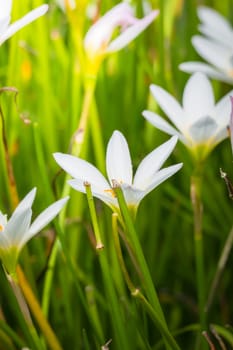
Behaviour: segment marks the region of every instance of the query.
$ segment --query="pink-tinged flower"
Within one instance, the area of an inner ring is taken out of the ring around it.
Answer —
[[[113,188],[115,182],[121,186],[127,205],[136,212],[138,206],[140,202],[146,195],[163,182],[178,171],[182,166],[182,164],[177,164],[161,169],[161,167],[173,150],[177,141],[177,137],[175,136],[154,150],[145,157],[139,165],[133,178],[132,162],[127,142],[123,135],[118,130],[114,132],[108,143],[106,155],[106,168],[108,177],[108,181],[93,165],[82,159],[68,154],[56,153],[54,155],[56,162],[69,174],[74,178],[68,182],[71,186],[78,191],[86,193],[85,183],[90,183],[93,196],[100,199],[112,208],[113,212],[118,210],[118,203]]]
[[[90,28],[85,37],[84,42],[84,46],[88,56],[90,60],[95,60],[99,56],[100,56],[120,50],[137,37],[155,18],[159,14],[159,10],[153,11],[143,18],[139,19],[134,16],[133,10],[131,6],[125,3],[120,3],[114,7],[109,11],[102,17]],[[120,27],[121,33],[117,37],[112,40],[112,37],[115,30]]]
[[[231,106],[230,104],[229,95],[233,93],[232,91],[225,95],[219,102],[215,104],[212,86],[206,76],[202,73],[197,72],[193,74],[189,79],[184,89],[182,105],[171,95],[161,87],[156,85],[151,85],[151,91],[153,96],[158,104],[170,120],[170,123],[156,113],[149,111],[144,111],[143,116],[152,124],[159,129],[171,135],[177,135],[179,138],[190,150],[196,159],[204,159],[216,145],[228,136],[228,128],[230,121]]]
[[[0,258],[5,268],[9,274],[14,274],[20,252],[26,243],[56,217],[67,201],[68,197],[62,199],[55,202],[46,209],[31,223],[32,212],[31,208],[36,194],[36,188],[33,188],[19,204],[8,221],[6,216],[0,210]]]
[[[28,13],[23,17],[12,24],[10,24],[12,7],[12,0],[0,0],[0,45],[22,28],[47,12],[48,8],[47,4],[42,5],[36,8]]]

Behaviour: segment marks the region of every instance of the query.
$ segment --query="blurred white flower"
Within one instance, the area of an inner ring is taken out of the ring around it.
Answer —
[[[202,23],[199,27],[200,32],[205,36],[196,35],[192,39],[192,44],[200,56],[210,64],[199,62],[187,62],[183,63],[178,67],[183,71],[191,73],[198,71],[202,72],[211,77],[218,80],[233,84],[233,28],[230,23],[224,17],[214,10],[207,7],[202,6],[198,8],[198,16]]]
[[[28,13],[23,17],[12,24],[10,24],[11,16],[12,4],[12,0],[0,0],[0,10],[1,8],[0,15],[0,45],[22,28],[47,12],[48,8],[47,4],[42,5],[36,8]]]
[[[71,155],[59,153],[55,153],[54,157],[57,163],[68,173],[74,178],[68,181],[73,188],[81,192],[86,193],[85,182],[90,183],[93,196],[100,199],[108,205],[114,210],[118,210],[118,205],[113,188],[115,181],[122,189],[128,206],[136,210],[141,200],[157,186],[175,173],[181,168],[182,164],[178,164],[159,170],[173,150],[177,141],[177,137],[174,137],[157,148],[145,157],[140,164],[133,179],[132,164],[128,145],[123,135],[118,130],[114,132],[108,143],[106,155],[106,168],[109,181],[100,173],[98,169],[86,161]]]
[[[74,0],[56,0],[56,2],[60,8],[64,11],[66,10],[66,6],[70,6],[68,7],[72,10],[76,8],[76,1]]]
[[[231,109],[230,124],[230,136],[231,142],[232,152],[233,154],[233,96],[230,96],[231,105]]]
[[[2,262],[8,273],[13,274],[15,273],[17,263],[19,254],[24,245],[35,235],[51,221],[60,211],[68,200],[68,197],[55,202],[46,209],[36,218],[31,225],[31,220],[32,212],[31,207],[35,197],[36,192],[36,188],[33,188],[19,204],[13,213],[8,222],[7,220],[7,216],[2,214],[0,210],[0,258]]]
[[[150,111],[143,111],[143,116],[152,124],[159,129],[171,135],[177,135],[182,142],[190,149],[195,157],[199,159],[204,159],[213,148],[217,144],[227,137],[228,133],[227,129],[229,125],[230,121],[231,106],[229,97],[233,90],[226,95],[216,104],[215,104],[212,86],[206,76],[202,73],[197,72],[193,74],[189,79],[185,87],[183,94],[183,105],[182,107],[175,98],[159,86],[152,84],[150,88],[153,96],[160,107],[170,120],[175,127],[174,127],[157,114]]]
[[[117,51],[123,48],[140,34],[155,18],[158,15],[159,11],[153,11],[142,19],[139,19],[134,16],[133,10],[131,6],[125,3],[120,3],[114,7],[109,11],[102,17],[93,25],[91,27],[86,34],[84,41],[84,46],[88,56],[91,60],[95,60],[96,57],[100,56]],[[122,32],[115,38],[111,41],[113,34],[119,26]]]

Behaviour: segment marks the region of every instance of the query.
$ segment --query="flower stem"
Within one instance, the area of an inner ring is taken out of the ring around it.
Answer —
[[[129,241],[131,242],[134,252],[136,258],[141,269],[142,274],[141,281],[148,299],[154,314],[158,320],[159,328],[158,328],[164,338],[164,340],[168,349],[179,349],[179,347],[175,340],[169,331],[158,297],[152,280],[148,266],[146,261],[136,232],[134,227],[130,213],[128,208],[122,191],[119,186],[115,186],[114,188],[118,201],[121,213],[125,223],[126,233],[127,231]],[[173,344],[171,347],[171,343]]]
[[[30,287],[23,272],[20,268],[19,265],[17,269],[17,274],[19,285],[30,308],[39,326],[52,350],[62,350],[62,348],[57,338],[45,317],[44,316],[42,312],[41,308]]]
[[[201,186],[202,178],[201,171],[197,170],[191,178],[191,190],[190,192],[194,218],[194,240],[195,256],[196,268],[197,284],[198,302],[198,306],[199,310],[201,331],[206,331],[206,323],[205,302],[206,296],[205,283],[204,260],[203,242],[202,227],[202,218],[203,210],[201,196]]]

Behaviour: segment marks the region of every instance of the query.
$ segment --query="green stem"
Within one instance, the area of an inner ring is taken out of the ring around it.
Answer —
[[[203,238],[202,231],[202,216],[203,212],[201,196],[201,187],[202,177],[201,172],[198,168],[191,178],[191,198],[193,210],[194,220],[194,241],[195,253],[196,269],[197,283],[198,303],[200,319],[201,331],[206,330],[206,317],[205,308],[206,294],[205,283],[204,260]]]
[[[121,213],[124,220],[128,236],[129,239],[134,249],[134,253],[142,272],[142,284],[150,304],[155,313],[161,327],[159,329],[164,337],[165,342],[168,349],[170,348],[171,344],[171,338],[173,343],[172,349],[179,349],[179,347],[170,333],[157,295],[144,255],[136,232],[133,223],[130,213],[128,208],[122,191],[120,187],[116,186],[114,189],[117,197]],[[168,333],[170,335],[167,337]]]

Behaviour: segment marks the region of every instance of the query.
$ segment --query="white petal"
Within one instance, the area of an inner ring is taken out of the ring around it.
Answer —
[[[30,227],[27,233],[24,237],[24,239],[23,240],[25,244],[29,239],[40,231],[55,218],[64,206],[69,198],[70,197],[66,197],[62,199],[57,201],[44,210],[34,221]]]
[[[94,185],[100,189],[104,190],[104,189],[109,187],[109,185],[107,181],[104,176],[100,173],[98,169],[88,162],[82,159],[66,154],[58,153],[54,153],[54,157],[57,163],[69,174],[73,177],[82,180],[83,182],[86,181]]]
[[[150,186],[150,184],[154,182],[154,178],[156,177],[156,173],[167,159],[173,150],[177,142],[177,136],[173,136],[171,139],[164,143],[146,156],[142,161],[139,166],[135,174],[133,186],[141,190],[144,190]]]
[[[9,16],[2,18],[0,17],[0,37],[1,39],[1,35],[4,33],[8,26],[10,21],[10,16]],[[1,13],[0,15],[1,16]]]
[[[218,129],[218,133],[214,136],[214,145],[218,144],[219,143],[228,137],[229,137],[229,132],[227,128],[225,127],[221,129],[221,128]]]
[[[109,180],[109,181],[116,180],[120,184],[124,183],[130,185],[132,184],[132,166],[130,154],[127,142],[123,135],[118,131],[114,131],[114,132],[108,143],[106,157],[106,168]]]
[[[210,8],[204,6],[200,6],[198,9],[198,16],[202,22],[203,23],[199,28],[200,31],[204,34],[215,40],[217,40],[223,43],[227,46],[228,46],[232,45],[233,37],[232,27],[231,26],[229,22],[221,15],[216,11]]]
[[[212,87],[209,81],[205,75],[201,73],[197,72],[192,75],[189,79],[185,87],[183,95],[183,105],[188,121],[189,125],[195,122],[200,118],[209,115],[214,107],[214,97]]]
[[[207,142],[210,138],[214,136],[218,130],[218,126],[216,122],[213,118],[209,116],[206,116],[199,119],[194,123],[191,126],[189,132],[190,130],[190,135],[194,143],[198,143]]]
[[[199,55],[210,63],[215,66],[219,69],[225,72],[233,70],[233,66],[231,61],[232,51],[228,48],[224,46],[210,40],[202,37],[200,36],[194,36],[192,39],[192,43]]]
[[[157,114],[153,112],[145,110],[145,111],[142,112],[143,117],[148,121],[154,126],[170,135],[177,135],[183,142],[183,138],[184,139],[182,135],[177,129],[173,128],[170,124]]]
[[[231,78],[230,76],[226,75],[226,73],[218,71],[218,70],[205,63],[199,62],[185,62],[179,65],[179,69],[183,71],[188,73],[201,72],[212,78],[232,84],[233,82],[233,77]]]
[[[11,244],[12,245],[20,247],[18,248],[22,247],[25,235],[27,235],[31,220],[32,212],[31,208],[25,208],[25,209],[13,214],[9,220],[5,228],[5,233],[9,240]]]
[[[109,185],[108,186],[105,190],[100,191],[99,188],[94,185],[93,186],[90,182],[91,187],[92,195],[97,198],[101,200],[108,205],[112,206],[116,206],[117,205],[117,201],[114,195],[114,191],[111,189]],[[73,187],[76,190],[83,193],[86,193],[86,187],[84,186],[84,182],[81,180],[76,179],[72,179],[67,182],[71,185],[69,186]]]
[[[84,40],[84,46],[89,54],[95,54],[102,50],[105,51],[112,36],[114,30],[117,26],[124,25],[124,23],[129,18],[133,17],[133,10],[128,4],[124,3],[120,3],[114,7],[103,16],[93,25],[91,27],[86,34]]]
[[[5,41],[19,30],[39,17],[43,15],[47,12],[48,8],[48,5],[44,4],[31,11],[23,17],[9,26],[5,32],[0,36],[0,45]]]
[[[145,195],[144,191],[131,186],[127,186],[123,185],[121,186],[124,196],[125,200],[128,206],[132,206],[137,207],[139,204],[141,200]]]
[[[16,208],[13,214],[14,215],[19,212],[26,209],[31,208],[32,205],[35,198],[36,193],[37,189],[35,188],[33,188],[23,199]]]
[[[230,123],[231,107],[231,101],[230,96],[233,96],[233,90],[232,90],[227,94],[216,104],[213,112],[212,115],[215,119],[219,126],[224,127],[226,128],[229,124]]]
[[[12,8],[12,0],[0,0],[0,10],[1,8],[0,15],[0,20],[2,20],[4,18],[10,17]]]
[[[150,88],[151,91],[153,96],[158,104],[164,112],[178,129],[182,131],[185,127],[185,115],[183,110],[180,105],[174,97],[162,88],[156,85],[151,85]]]
[[[117,51],[123,48],[124,47],[138,36],[141,32],[145,30],[157,16],[159,13],[159,11],[152,11],[152,12],[142,19],[137,21],[136,23],[128,28],[124,31],[114,40],[109,44],[107,51],[109,53]]]
[[[178,163],[180,164],[173,165],[163,169],[156,173],[156,176],[154,177],[154,181],[147,187],[144,193],[144,196],[150,192],[160,184],[180,170],[183,165],[183,163]]]
[[[4,233],[6,232],[1,232],[0,237],[0,258],[1,256],[1,250],[9,250],[7,249],[11,248],[11,243],[8,238],[8,236]]]
[[[2,214],[1,210],[0,213],[0,234],[1,236],[1,231],[3,231],[5,226],[6,226],[7,222],[7,215]]]

